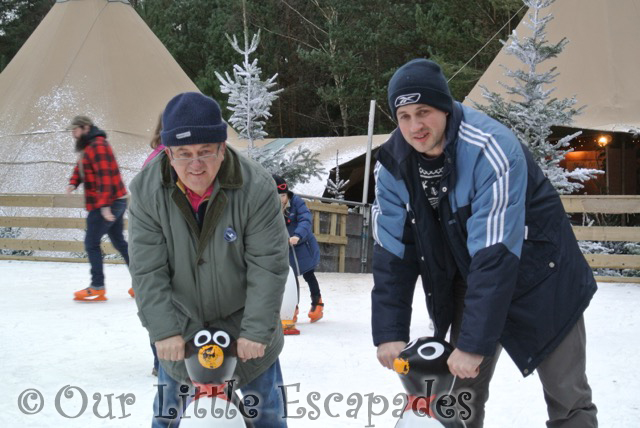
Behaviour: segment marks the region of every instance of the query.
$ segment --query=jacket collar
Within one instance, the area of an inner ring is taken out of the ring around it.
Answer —
[[[88,133],[82,136],[77,140],[76,139],[76,144],[75,148],[76,152],[80,152],[83,150],[97,138],[99,137],[106,138],[107,137],[106,132],[92,125]]]
[[[417,152],[406,142],[398,127],[392,133],[390,137],[381,147],[375,158],[396,178],[401,180],[405,162]],[[459,127],[462,119],[462,107],[460,103],[454,101],[453,110],[447,120],[446,133],[445,131],[446,138],[444,150],[445,156],[450,157],[454,156]]]

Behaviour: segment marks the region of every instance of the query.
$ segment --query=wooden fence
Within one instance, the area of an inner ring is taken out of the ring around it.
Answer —
[[[322,203],[309,201],[307,205],[314,215],[313,230],[318,242],[339,246],[338,272],[344,272],[347,240],[346,231],[346,217],[349,209],[344,205]],[[84,208],[84,199],[81,195],[39,194],[0,194],[0,207],[60,208]],[[23,239],[17,238],[0,238],[0,249],[67,253],[74,252],[81,253],[85,251],[83,241],[52,240],[40,239]],[[0,227],[50,229],[73,229],[84,230],[86,226],[86,218],[56,217],[28,217],[6,216],[0,215]],[[21,260],[44,261],[77,262],[86,262],[87,258],[73,257],[52,257],[38,256],[0,255],[0,260]],[[118,254],[111,244],[106,242],[101,244],[103,254]],[[321,216],[329,216],[328,230],[321,230]],[[105,259],[105,263],[125,263],[121,260]]]
[[[640,214],[640,196],[603,195],[601,196],[563,196],[562,199],[566,212],[571,213],[614,214]],[[640,227],[608,226],[574,226],[574,232],[578,240],[625,242],[640,242]],[[592,268],[632,269],[640,269],[640,255],[632,255],[584,254]],[[599,282],[627,282],[640,283],[640,277],[619,277],[595,276]]]
[[[306,204],[313,216],[313,232],[318,242],[334,245],[339,245],[338,272],[345,272],[345,267],[346,249],[348,241],[347,236],[347,221],[348,209],[347,205],[331,204],[313,201],[307,201]],[[321,231],[321,216],[326,213],[330,216],[329,227],[329,231]]]
[[[346,224],[348,209],[346,205],[330,204],[308,200],[307,204],[313,215],[313,231],[319,243],[339,245],[338,272],[344,272],[347,241]],[[640,214],[640,196],[563,196],[562,200],[567,213],[620,214]],[[82,195],[34,194],[0,194],[0,207],[65,208],[84,208],[84,201]],[[51,229],[85,229],[85,219],[80,217],[32,217],[0,216],[0,227]],[[84,243],[79,240],[74,241],[35,239],[23,239],[17,238],[0,238],[0,249],[52,252],[84,252]],[[589,227],[575,226],[574,231],[579,240],[599,241],[640,242],[640,227],[593,226]],[[585,254],[591,268],[632,269],[640,269],[640,255],[621,255]],[[5,255],[0,255],[0,259],[46,261],[85,262],[84,258]],[[640,283],[640,277],[597,277],[598,281],[608,282],[631,282]],[[111,243],[103,243],[102,247],[104,254],[117,254]],[[106,259],[106,263],[122,263],[122,261]]]

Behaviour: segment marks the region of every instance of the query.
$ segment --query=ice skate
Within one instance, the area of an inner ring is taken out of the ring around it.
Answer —
[[[96,289],[91,287],[86,288],[78,291],[74,293],[74,301],[91,302],[100,302],[107,301],[106,295],[106,291],[104,288],[100,289]]]
[[[310,310],[308,316],[313,324],[315,322],[323,318],[323,309],[324,305],[321,297],[312,297],[312,302]]]

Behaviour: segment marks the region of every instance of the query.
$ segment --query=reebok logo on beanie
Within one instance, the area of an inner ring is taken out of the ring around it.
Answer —
[[[396,98],[395,102],[395,106],[396,108],[407,104],[412,104],[416,103],[420,100],[421,94],[419,93],[412,93],[414,94],[401,95]]]

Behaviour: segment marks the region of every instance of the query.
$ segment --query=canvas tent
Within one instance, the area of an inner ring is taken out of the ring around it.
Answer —
[[[59,0],[0,75],[0,193],[57,193],[63,191],[75,161],[70,133],[64,130],[73,115],[84,114],[92,117],[98,126],[106,130],[126,181],[133,177],[150,151],[148,144],[160,113],[170,98],[180,92],[197,91],[196,87],[127,1],[101,0]],[[235,132],[229,128],[230,141],[237,139]]]
[[[542,17],[550,13],[554,16],[547,26],[547,41],[557,43],[565,36],[569,42],[558,58],[548,60],[541,64],[540,71],[556,67],[559,75],[551,87],[557,88],[550,96],[559,98],[577,97],[577,106],[586,106],[584,113],[576,117],[572,126],[576,128],[618,132],[626,132],[631,128],[640,128],[640,86],[637,81],[637,71],[640,67],[639,49],[640,45],[640,0],[560,0],[541,10]],[[482,96],[481,85],[502,95],[509,100],[505,90],[498,82],[503,82],[511,86],[513,80],[505,76],[502,65],[511,70],[525,67],[514,55],[507,55],[504,46],[464,102],[470,105],[470,100],[483,104],[487,102]],[[530,21],[526,16],[515,30],[519,37],[530,36],[532,31],[525,24]]]

